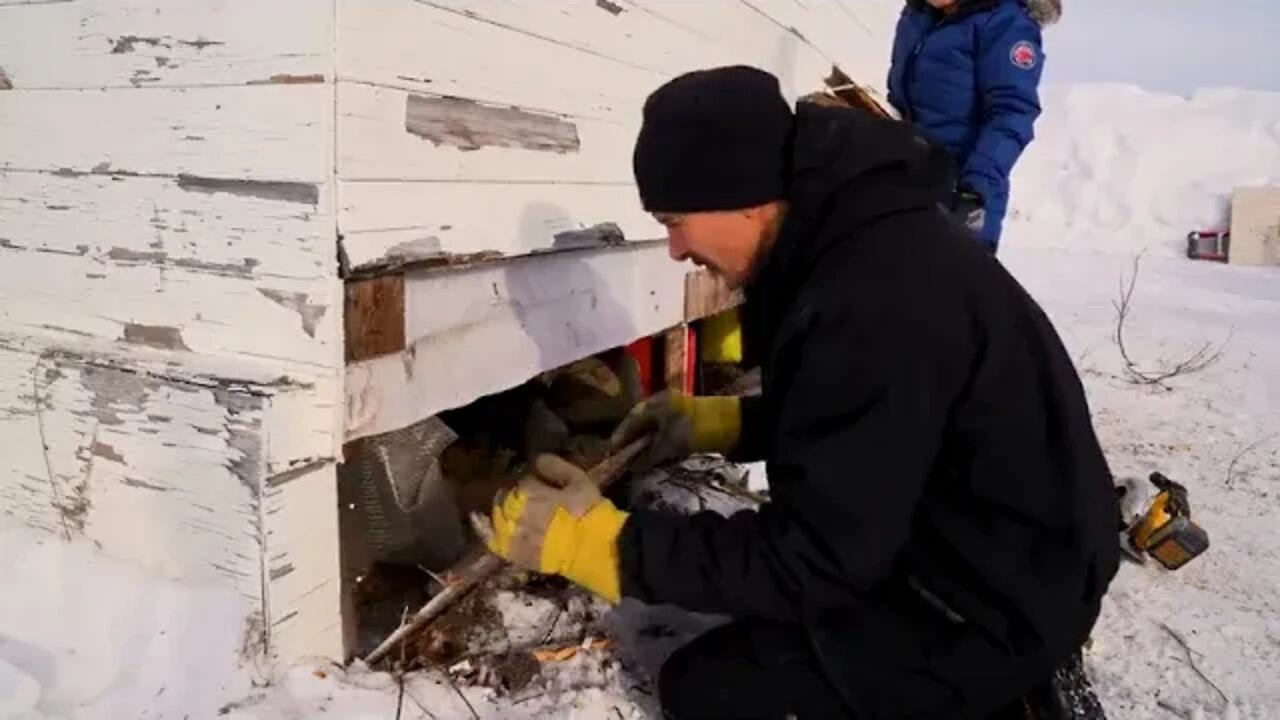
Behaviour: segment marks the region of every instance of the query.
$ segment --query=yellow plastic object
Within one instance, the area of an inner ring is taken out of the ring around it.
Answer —
[[[1142,518],[1133,528],[1130,535],[1132,544],[1140,550],[1145,551],[1150,549],[1156,532],[1170,523],[1174,517],[1169,511],[1170,493],[1167,491],[1159,493],[1146,513]]]
[[[1208,549],[1209,543],[1207,533],[1197,525],[1186,518],[1178,517],[1152,540],[1152,544],[1148,553],[1169,570],[1176,570]]]
[[[699,356],[702,362],[730,364],[740,363],[743,358],[742,332],[737,310],[732,309],[705,318],[701,323],[699,342]]]
[[[1208,532],[1192,521],[1190,506],[1185,488],[1156,472],[1152,477],[1152,481],[1160,491],[1143,517],[1129,532],[1130,544],[1139,552],[1146,552],[1169,570],[1176,570],[1207,550],[1209,546]]]

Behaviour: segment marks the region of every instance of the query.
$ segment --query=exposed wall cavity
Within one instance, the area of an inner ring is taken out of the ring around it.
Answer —
[[[407,96],[405,125],[406,131],[440,145],[448,145],[464,150],[477,150],[484,147],[501,147],[560,153],[576,152],[581,148],[576,124],[555,116],[540,114],[517,108],[485,105],[466,99],[446,97],[431,97],[411,94]]]

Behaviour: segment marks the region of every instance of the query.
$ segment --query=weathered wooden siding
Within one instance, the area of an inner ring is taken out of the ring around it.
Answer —
[[[239,10],[226,0],[206,0],[176,4],[163,0],[66,0],[59,2],[35,3],[0,0],[3,24],[0,28],[0,62],[14,89],[169,87],[184,87],[318,81],[332,72],[332,13],[323,11],[328,3],[309,0],[275,0]]]
[[[340,655],[335,459],[340,441],[342,291],[337,266],[333,157],[334,5],[326,0],[285,0],[264,4],[206,1],[174,4],[155,0],[74,0],[62,3],[0,3],[0,432],[10,460],[0,470],[0,511],[67,537],[81,537],[152,572],[184,580],[229,582],[251,602],[245,653],[289,660],[307,654]]]
[[[631,184],[513,183],[496,181],[469,183],[360,182],[343,184],[341,212],[346,223],[348,256],[353,267],[368,267],[380,264],[396,265],[412,258],[447,252],[479,252],[508,256],[579,247],[608,234],[604,227],[611,222],[629,240],[650,240],[664,237],[664,230],[641,208],[635,188]]]
[[[341,353],[335,322],[323,322],[324,314],[337,313],[338,285],[333,279],[333,202],[325,149],[332,145],[332,86],[312,85],[183,89],[11,90],[0,99],[0,137],[5,138],[0,164],[0,207],[0,247],[6,279],[0,289],[6,322],[18,327],[52,325],[74,332],[130,341],[129,327],[160,328],[141,341],[190,352],[252,355],[329,368]]]
[[[335,383],[282,378],[268,368],[251,369],[237,363],[173,362],[169,351],[119,350],[114,344],[86,339],[72,347],[59,337],[0,336],[0,433],[8,458],[0,471],[0,510],[63,537],[85,537],[110,554],[130,560],[157,574],[197,582],[226,582],[242,593],[256,611],[249,624],[259,626],[300,610],[301,594],[287,586],[277,569],[292,564],[316,591],[305,598],[312,613],[298,633],[258,637],[246,651],[297,654],[341,652],[324,628],[337,612],[337,587],[331,576],[337,553],[332,408]],[[280,499],[292,491],[289,510],[285,513]],[[293,501],[305,485],[306,501]]]
[[[629,160],[645,96],[665,80],[692,69],[735,63],[750,63],[777,73],[790,99],[817,90],[836,65],[880,95],[887,63],[888,41],[900,4],[895,0],[853,0],[798,3],[793,0],[649,0],[645,1],[537,0],[338,0],[338,223],[353,270],[437,255],[520,254],[556,247],[556,236],[565,230],[611,221],[626,229],[627,239],[651,239],[663,236],[657,224],[639,219]],[[511,218],[555,216],[545,231],[518,221],[503,227]],[[478,228],[488,222],[485,233],[457,232],[456,228]]]
[[[362,276],[422,265],[503,261],[460,271],[408,271],[393,308],[359,305],[358,312],[393,330],[403,346],[376,357],[390,333],[350,334],[358,348],[347,370],[345,439],[392,430],[523,381],[541,370],[682,322],[687,267],[670,261],[661,242],[664,232],[640,207],[630,166],[644,98],[660,84],[684,71],[743,62],[773,71],[790,99],[822,89],[834,66],[860,81],[872,96],[881,96],[898,0],[698,0],[378,0],[337,0],[337,219],[347,271]],[[403,322],[386,322],[403,305]]]

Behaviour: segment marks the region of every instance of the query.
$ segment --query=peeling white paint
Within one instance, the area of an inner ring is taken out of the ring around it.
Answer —
[[[296,551],[305,558],[328,546],[335,554],[332,568],[313,561],[307,576],[317,584],[336,575],[336,532],[325,527],[323,507],[326,503],[336,524],[336,494],[331,423],[325,419],[336,378],[317,378],[305,385],[283,383],[267,374],[232,379],[218,369],[193,366],[176,372],[163,359],[168,353],[156,350],[135,356],[111,351],[103,344],[88,342],[76,350],[6,336],[0,339],[0,430],[8,455],[0,474],[0,510],[62,536],[83,536],[111,555],[123,557],[158,575],[191,581],[229,583],[258,608],[269,602],[262,578],[266,557],[288,558]],[[308,466],[308,474],[291,482],[309,497],[307,524],[286,528],[272,512],[279,491],[268,483],[272,473],[293,465]],[[308,652],[340,653],[340,635],[325,635],[313,627],[307,630]],[[337,587],[308,602],[337,605]],[[267,616],[289,611],[287,595]]]
[[[667,75],[590,55],[552,40],[537,38],[411,0],[390,0],[374,3],[353,0],[338,1],[338,73],[339,79],[554,112],[588,118],[625,119],[641,97],[644,88],[657,86]],[[565,3],[549,13],[554,16],[569,8]],[[581,6],[597,13],[601,12],[583,2]],[[424,33],[430,33],[431,42],[424,42]],[[340,96],[348,89],[342,84]]]
[[[176,178],[180,174],[229,180],[325,182],[333,168],[324,153],[332,138],[332,89],[324,84],[213,87],[203,88],[87,89],[77,92],[20,89],[14,75],[15,90],[7,91],[0,106],[0,136],[5,138],[0,170],[35,171],[71,175],[96,172]]]
[[[335,464],[340,449],[342,286],[337,274],[333,186],[333,4],[322,0],[282,0],[263,7],[203,1],[180,8],[152,0],[0,6],[0,64],[10,81],[0,106],[0,440],[8,455],[0,471],[0,510],[61,536],[80,536],[150,572],[184,581],[228,583],[250,602],[246,653],[289,661],[304,655],[341,657]]]
[[[489,250],[508,257],[559,248],[556,236],[609,221],[619,226],[629,241],[661,239],[666,232],[641,206],[633,185],[514,184],[498,183],[340,182],[339,226],[352,268],[384,262],[396,248],[428,239],[435,252],[462,256]]]
[[[268,482],[263,497],[268,549],[265,557],[267,617],[270,623],[270,654],[286,659],[310,656],[341,658],[342,621],[339,575],[334,572],[339,562],[339,539],[336,463],[330,460],[305,464],[284,482]]]
[[[323,12],[313,0],[276,0],[252,8],[252,16],[225,2],[191,2],[176,4],[162,0],[80,0],[52,5],[25,5],[0,9],[0,62],[26,89],[183,86],[243,84],[281,74],[302,75],[331,73],[332,14]]]
[[[0,236],[12,246],[30,251],[86,257],[101,265],[140,265],[239,277],[282,277],[300,280],[325,280],[333,274],[332,219],[325,208],[331,207],[329,185],[318,185],[319,199],[314,206],[250,196],[194,192],[180,187],[178,179],[112,176],[110,163],[104,163],[94,174],[68,177],[48,173],[0,172]]]
[[[5,327],[12,329],[51,328],[82,335],[152,345],[143,338],[172,339],[169,349],[179,352],[234,355],[315,368],[332,367],[341,350],[341,326],[336,322],[325,322],[331,311],[319,314],[318,308],[330,308],[334,319],[340,318],[340,287],[335,276],[328,281],[277,279],[257,282],[284,297],[303,297],[312,322],[303,322],[298,311],[263,294],[254,280],[184,269],[167,269],[162,265],[102,262],[88,257],[58,255],[0,248],[0,305]],[[132,332],[138,328],[151,328],[150,332]]]
[[[188,89],[32,90],[10,90],[0,108],[0,136],[5,137],[0,195],[0,299],[5,327],[48,328],[124,342],[159,345],[178,352],[236,355],[317,368],[333,368],[341,356],[340,313],[341,289],[336,277],[331,162],[326,159],[332,144],[332,87],[320,84],[255,87],[204,87]],[[263,294],[259,288],[302,299],[306,321],[296,310]],[[201,142],[183,140],[190,133],[200,134]]]
[[[779,76],[785,92],[792,98],[818,89],[834,63],[883,97],[890,39],[902,3],[897,0],[827,0],[800,4],[792,0],[619,0],[620,14],[605,11],[592,2],[542,2],[538,0],[388,0],[378,3],[338,0],[339,78],[386,86],[594,118],[633,122],[644,96],[664,80],[691,69],[741,63],[767,68]],[[431,42],[423,42],[422,28],[431,28]]]
[[[867,85],[872,94],[882,94],[889,39],[901,5],[894,0],[849,0],[797,5],[793,0],[621,1],[610,11],[592,3],[547,3],[455,0],[391,0],[379,4],[339,0],[338,104],[340,227],[351,267],[394,263],[407,255],[497,253],[508,256],[553,248],[555,233],[604,221],[619,224],[630,238],[662,236],[640,211],[632,183],[630,156],[644,98],[664,80],[688,69],[747,62],[774,71],[790,99],[821,89],[834,63]],[[430,142],[402,129],[413,94],[452,97],[552,114],[575,124],[581,140],[577,153],[559,154],[508,146],[466,149]],[[537,226],[546,220],[555,228],[549,234]],[[430,27],[432,42],[422,42],[424,27]]]
[[[584,118],[567,118],[576,128],[580,148],[572,152],[558,153],[512,146],[469,149],[435,143],[406,130],[406,108],[411,94],[401,90],[358,84],[342,84],[339,89],[338,146],[338,176],[344,180],[388,179],[471,182],[492,181],[602,183],[630,184],[632,180],[630,158],[639,119],[629,123],[616,123]]]

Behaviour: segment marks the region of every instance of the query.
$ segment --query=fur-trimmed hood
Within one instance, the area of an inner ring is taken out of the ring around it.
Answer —
[[[1043,27],[1057,22],[1062,17],[1062,0],[1020,0],[1033,20]],[[975,11],[988,8],[997,4],[1001,0],[961,0],[962,12],[964,7],[971,7]],[[927,7],[925,0],[907,0],[908,5],[918,10]]]
[[[1046,26],[1055,23],[1061,18],[1062,12],[1062,0],[1025,0],[1025,4],[1031,17],[1042,26]]]

